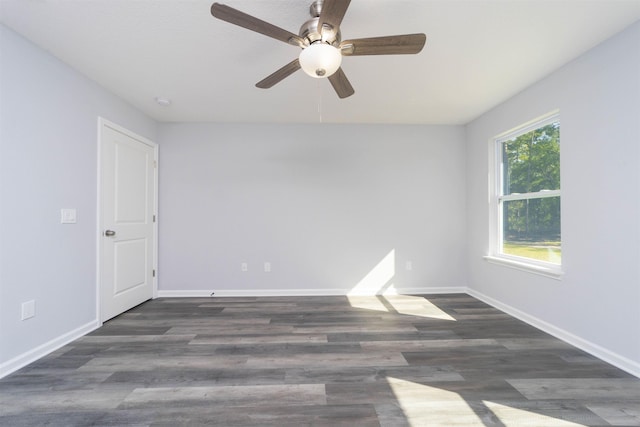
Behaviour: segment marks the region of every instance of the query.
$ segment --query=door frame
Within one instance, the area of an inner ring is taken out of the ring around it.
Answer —
[[[96,202],[97,212],[97,218],[96,247],[97,251],[96,268],[96,318],[98,326],[102,326],[101,290],[102,284],[101,274],[103,250],[102,249],[102,235],[104,228],[102,213],[102,180],[101,176],[102,170],[102,148],[103,128],[108,127],[116,131],[126,135],[136,140],[153,148],[154,156],[153,187],[154,205],[153,207],[155,219],[153,223],[153,269],[155,273],[152,278],[152,299],[157,298],[158,294],[158,186],[158,171],[159,167],[158,160],[158,144],[108,120],[100,116],[98,117],[97,136],[97,198]]]

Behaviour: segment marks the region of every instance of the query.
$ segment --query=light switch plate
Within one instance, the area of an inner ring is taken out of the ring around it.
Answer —
[[[22,307],[21,320],[26,320],[35,316],[35,300],[29,300],[31,301],[23,302]]]
[[[77,213],[76,209],[70,208],[64,208],[62,209],[61,210],[61,223],[64,224],[75,224],[77,221]]]

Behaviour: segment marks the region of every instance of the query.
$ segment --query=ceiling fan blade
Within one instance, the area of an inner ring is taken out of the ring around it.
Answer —
[[[213,3],[211,7],[211,14],[215,17],[222,20],[242,27],[262,34],[295,46],[304,47],[304,40],[299,36],[281,28],[223,4],[217,3]]]
[[[278,70],[256,84],[256,87],[264,89],[270,88],[281,81],[301,68],[298,59],[296,59]]]
[[[329,24],[336,32],[339,27],[343,19],[351,0],[325,0],[322,4],[322,6],[318,24],[318,29],[322,29],[324,24]]]
[[[335,73],[328,77],[328,78],[334,89],[338,95],[342,99],[348,97],[354,94],[355,92],[349,81],[341,68],[339,68]]]
[[[418,54],[423,48],[426,41],[426,35],[421,33],[413,34],[366,38],[347,40],[340,42],[340,48],[343,56],[372,55],[410,54]]]

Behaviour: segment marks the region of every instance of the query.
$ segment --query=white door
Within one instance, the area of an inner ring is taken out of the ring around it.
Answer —
[[[153,297],[154,292],[155,260],[155,248],[156,164],[157,145],[106,121],[100,119],[100,275],[99,296],[100,317],[103,322]]]

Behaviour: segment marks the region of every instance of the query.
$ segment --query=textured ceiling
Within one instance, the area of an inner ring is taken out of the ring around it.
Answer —
[[[0,0],[0,21],[159,121],[260,122],[295,123],[319,122],[344,123],[400,123],[465,124],[639,19],[640,0],[617,1],[608,0],[353,0],[341,25],[343,39],[423,32],[427,34],[427,44],[421,54],[404,56],[344,57],[343,69],[357,92],[352,97],[339,101],[328,81],[312,79],[299,71],[267,91],[253,85],[296,57],[300,49],[213,18],[210,14],[211,1],[191,0]],[[309,17],[310,0],[222,0],[221,2],[295,33]],[[154,101],[157,96],[172,99],[170,107],[161,107]]]

